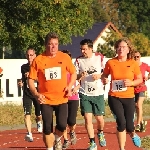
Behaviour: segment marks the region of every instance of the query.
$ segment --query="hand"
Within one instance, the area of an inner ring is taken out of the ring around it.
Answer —
[[[78,89],[76,87],[72,89],[72,95],[76,95],[78,92],[77,91]]]
[[[108,78],[104,78],[102,81],[104,85],[108,84],[109,81]]]
[[[85,72],[82,72],[81,74],[81,78],[77,81],[80,81],[84,79],[87,74],[86,70]]]
[[[25,75],[25,77],[28,77],[29,76],[29,72],[26,72]]]
[[[65,89],[66,95],[64,96],[68,97],[72,96],[72,92],[71,88],[67,86]]]
[[[45,96],[39,93],[36,95],[36,97],[37,99],[40,104],[44,104],[45,102],[44,98],[45,100]]]
[[[132,81],[129,79],[125,79],[124,81],[125,87],[133,86],[133,81]]]
[[[92,76],[94,80],[97,80],[101,78],[101,74],[93,74]]]
[[[23,83],[21,79],[18,83],[18,86],[23,87]]]

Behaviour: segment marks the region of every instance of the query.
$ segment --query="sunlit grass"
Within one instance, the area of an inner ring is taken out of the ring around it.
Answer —
[[[22,105],[6,104],[4,105],[0,104],[0,126],[5,125],[19,125],[24,123],[24,118],[23,120],[24,116],[23,109]],[[145,101],[143,105],[144,116],[150,116],[150,101]],[[113,117],[111,113],[108,105],[106,101],[105,114],[105,118],[111,118]],[[80,108],[79,107],[77,115],[77,119],[83,119],[83,118],[80,112]],[[31,119],[32,117],[32,122],[35,122],[34,108],[33,106],[32,112]],[[54,118],[55,120],[55,117]]]

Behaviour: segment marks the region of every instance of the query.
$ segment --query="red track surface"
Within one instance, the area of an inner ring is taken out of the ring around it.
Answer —
[[[30,149],[30,150],[34,149],[38,150],[44,150],[45,148],[42,139],[42,134],[37,133],[35,128],[34,127],[33,132],[34,142],[28,142],[24,141],[24,137],[26,132],[27,131],[23,129],[15,130],[8,130],[0,132],[0,150],[6,149],[11,150],[11,149],[18,150]],[[106,141],[107,141],[107,145],[106,147],[102,147],[98,146],[98,150],[119,150],[119,149],[115,132],[116,130],[116,124],[113,122],[106,122],[105,125],[105,129],[104,129]],[[71,147],[67,150],[83,150],[87,149],[89,140],[85,129],[84,126],[85,125],[78,125],[76,129],[76,130],[78,141],[76,145],[70,146]],[[134,146],[130,137],[127,135],[126,147],[124,148],[127,150],[142,150],[142,148],[138,148]],[[150,135],[150,121],[148,121],[146,133],[138,133],[139,136],[142,137],[149,135]],[[96,136],[97,129],[96,131],[96,126],[94,123],[95,132],[95,136]],[[98,145],[97,137],[96,140],[96,141]]]

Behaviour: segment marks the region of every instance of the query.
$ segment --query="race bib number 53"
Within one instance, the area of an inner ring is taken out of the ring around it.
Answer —
[[[125,87],[124,82],[123,80],[113,80],[112,83],[112,91],[115,92],[120,92],[128,90],[127,89],[127,87]]]
[[[51,68],[45,69],[45,74],[46,80],[52,80],[57,79],[61,79],[61,67],[55,67]]]

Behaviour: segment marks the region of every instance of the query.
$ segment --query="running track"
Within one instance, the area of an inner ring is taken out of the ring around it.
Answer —
[[[36,132],[36,130],[34,127],[33,132],[34,142],[28,142],[24,141],[24,137],[26,132],[27,131],[23,129],[13,130],[9,130],[1,131],[0,134],[0,150],[12,150],[10,149],[17,150],[40,150],[45,150],[44,145],[42,141],[42,135]],[[116,129],[116,124],[113,122],[106,122],[105,125],[105,129],[104,129],[106,141],[107,141],[107,145],[106,147],[102,147],[98,146],[98,150],[119,150],[115,133]],[[76,145],[70,147],[68,150],[86,150],[88,146],[88,142],[89,142],[84,125],[81,124],[77,126],[76,130],[78,141]],[[126,148],[124,149],[129,150],[142,150],[142,148],[138,148],[133,145],[131,138],[127,134]],[[147,125],[147,129],[145,133],[138,133],[139,136],[144,137],[150,135],[150,120],[149,120]],[[95,134],[96,136],[96,126],[94,123]],[[96,137],[96,142],[98,143],[97,139]]]

